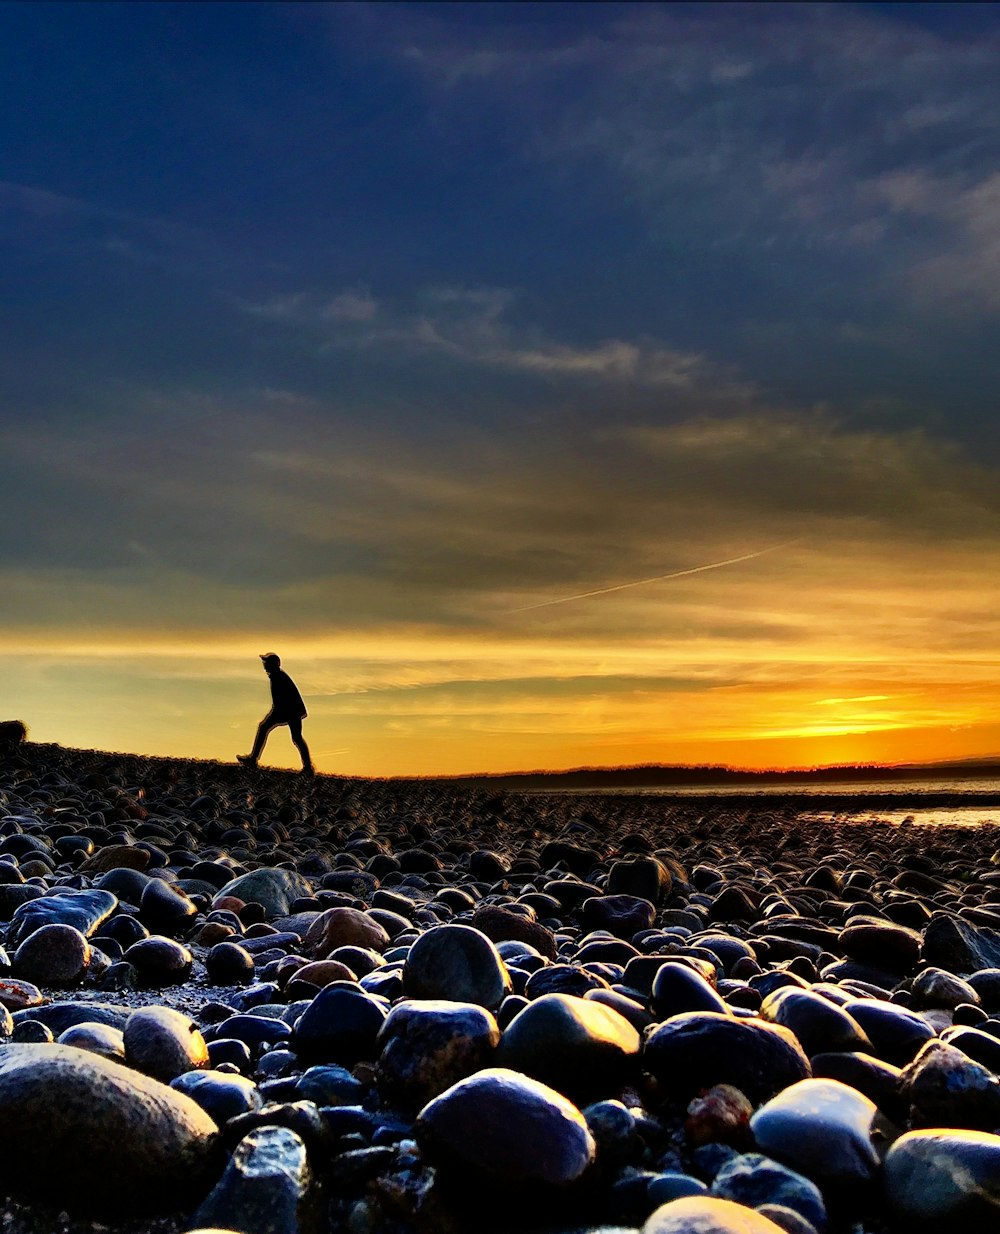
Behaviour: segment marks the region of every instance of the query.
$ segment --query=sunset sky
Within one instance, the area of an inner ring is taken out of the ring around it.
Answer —
[[[310,708],[305,730],[320,770],[342,774],[405,775],[656,762],[786,766],[1000,754],[1000,6],[952,4],[6,4],[0,6],[0,646],[5,654],[0,718],[23,718],[34,740],[133,752],[231,759],[248,748],[269,696],[257,654],[277,650]],[[298,765],[286,731],[275,732],[264,756],[272,766]]]

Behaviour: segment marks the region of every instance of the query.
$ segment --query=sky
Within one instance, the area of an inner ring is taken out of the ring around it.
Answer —
[[[988,4],[3,4],[0,16],[0,644],[5,656],[0,710],[29,724],[32,739],[80,747],[230,760],[247,749],[269,697],[258,654],[278,651],[310,709],[305,728],[319,770],[344,775],[410,775],[666,762],[766,767],[1000,755],[1000,346],[1000,6]],[[298,765],[286,730],[274,732],[264,758],[272,766]]]

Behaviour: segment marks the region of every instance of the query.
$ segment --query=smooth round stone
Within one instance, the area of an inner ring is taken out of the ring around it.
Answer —
[[[415,1112],[457,1082],[489,1065],[500,1039],[500,1031],[494,1016],[482,1006],[439,1000],[401,1002],[393,1008],[381,1027],[377,1041],[378,1057],[375,1076],[379,1092],[385,1100],[403,1110]]]
[[[351,1066],[360,1061],[374,1059],[377,1054],[376,1041],[387,1015],[387,1007],[383,1002],[348,984],[333,984],[319,992],[296,1022],[291,1044],[299,1057],[310,1062],[328,1062]]]
[[[180,1012],[166,1007],[152,1006],[134,1010],[126,1021],[123,1035],[126,1058],[130,1066],[165,1083],[186,1072],[208,1066],[209,1059],[207,1045],[200,1030],[193,1020]]]
[[[995,1075],[1000,1074],[1000,1040],[991,1034],[969,1026],[953,1026],[940,1035],[942,1040],[959,1049],[968,1056],[988,1069]]]
[[[20,943],[13,958],[14,971],[19,976],[42,985],[61,986],[76,984],[85,977],[91,958],[91,948],[83,934],[73,926],[65,924],[41,925]]]
[[[205,959],[205,968],[211,983],[217,985],[242,985],[252,981],[255,973],[255,962],[253,956],[243,947],[237,943],[228,941],[221,941],[212,946]]]
[[[495,1011],[512,987],[510,976],[492,941],[479,931],[461,924],[447,924],[430,928],[418,938],[410,948],[403,967],[403,993],[408,998],[442,1000],[470,1003]]]
[[[85,1022],[66,1029],[58,1038],[58,1044],[88,1050],[110,1060],[124,1062],[125,1058],[124,1038],[122,1031],[109,1025],[93,1022]]]
[[[730,1085],[716,1085],[691,1101],[687,1108],[684,1126],[685,1139],[689,1145],[696,1146],[714,1142],[744,1148],[748,1141],[749,1120],[754,1108],[742,1092]]]
[[[827,1225],[827,1213],[822,1194],[816,1184],[803,1175],[760,1153],[745,1153],[725,1163],[716,1175],[711,1188],[713,1195],[755,1208],[765,1204],[779,1205],[793,1210],[820,1231]]]
[[[140,984],[146,986],[164,986],[182,983],[190,976],[193,965],[193,956],[189,949],[176,941],[157,934],[128,946],[123,961],[133,966],[139,976]]]
[[[897,1004],[878,999],[856,999],[845,1004],[844,1009],[861,1027],[871,1042],[868,1052],[895,1066],[902,1066],[911,1061],[923,1045],[935,1035],[933,1028],[917,1014]]]
[[[26,981],[22,981],[11,978],[0,979],[0,1004],[12,1013],[33,1007],[42,1005],[45,1000],[37,986]]]
[[[991,1015],[996,1014],[1000,1009],[1000,968],[989,968],[971,974],[968,978],[968,984],[975,990],[981,1001],[982,1007]]]
[[[581,908],[584,927],[589,930],[606,929],[617,938],[630,939],[641,931],[651,928],[656,918],[656,909],[654,904],[643,898],[622,894],[594,896],[584,901]]]
[[[598,1171],[606,1175],[619,1171],[640,1153],[641,1143],[638,1135],[635,1115],[621,1101],[611,1099],[599,1101],[581,1110],[596,1145],[596,1161]]]
[[[293,902],[298,899],[312,896],[314,892],[312,882],[294,871],[276,867],[261,867],[228,882],[220,889],[217,898],[234,898],[246,903],[256,902],[263,905],[268,917],[284,916],[289,913]]]
[[[233,1067],[242,1072],[248,1072],[252,1066],[252,1058],[250,1049],[245,1042],[234,1038],[216,1038],[207,1043],[210,1067],[214,1069],[225,1065]]]
[[[96,887],[127,903],[135,905],[139,903],[145,886],[151,881],[151,876],[139,870],[126,867],[116,867],[101,875],[96,881]]]
[[[937,967],[929,967],[921,971],[913,980],[911,987],[915,1007],[932,1009],[936,1008],[951,1009],[963,1003],[980,1004],[979,996],[970,984],[952,973]]]
[[[616,1011],[599,1003],[565,994],[547,994],[528,1003],[505,1029],[497,1055],[498,1065],[529,1075],[577,1102],[615,1096],[624,1084],[636,1075],[641,1042],[638,1030]]]
[[[908,1132],[892,1143],[884,1162],[884,1194],[889,1215],[903,1228],[911,1222],[919,1228],[945,1232],[969,1229],[986,1231],[995,1228],[1000,1208],[1000,1135],[967,1130],[933,1129]]]
[[[551,964],[532,973],[525,984],[524,993],[530,1000],[550,994],[557,993],[582,997],[592,990],[610,990],[610,983],[597,974],[574,964]]]
[[[170,1083],[171,1088],[191,1098],[220,1126],[231,1118],[262,1108],[263,1100],[255,1083],[245,1077],[213,1070],[187,1072],[177,1076]]]
[[[835,1080],[807,1079],[790,1086],[759,1109],[750,1120],[751,1129],[760,1150],[799,1171],[821,1186],[855,1187],[873,1180],[879,1166],[879,1160],[871,1141],[871,1125],[877,1111],[876,1105],[861,1093]]]
[[[821,995],[808,990],[785,988],[774,991],[765,998],[760,1009],[761,1018],[768,1022],[783,1025],[795,1034],[807,1055],[839,1050],[872,1052],[872,1044],[860,1025],[843,1009]]]
[[[483,1179],[510,1187],[535,1183],[562,1186],[577,1181],[594,1159],[595,1143],[580,1110],[558,1092],[519,1073],[502,1068],[489,1068],[459,1082],[424,1107],[416,1121],[416,1136],[429,1160],[443,1170],[466,1178]]]
[[[310,1101],[318,1106],[345,1105],[360,1104],[368,1088],[348,1070],[338,1065],[317,1065],[307,1069],[296,1082],[296,1094],[299,1099]]]
[[[496,943],[515,941],[527,944],[549,959],[554,959],[557,953],[555,937],[552,931],[543,925],[501,905],[486,905],[476,910],[470,924]]]
[[[16,1043],[33,1043],[37,1044],[53,1042],[55,1038],[51,1029],[45,1024],[37,1020],[25,1020],[14,1025],[10,1039]]]
[[[216,1124],[194,1102],[157,1081],[89,1052],[68,1046],[24,1044],[0,1054],[0,1134],[4,1147],[0,1160],[0,1177],[7,1187],[79,1210],[111,1208],[137,1213],[172,1207],[200,1189],[204,1179],[215,1167]]]
[[[834,1052],[812,1056],[811,1061],[814,1077],[837,1080],[862,1093],[875,1103],[881,1111],[897,1124],[905,1123],[909,1107],[901,1092],[902,1072],[898,1067],[865,1053]]]
[[[889,922],[867,920],[850,924],[840,933],[840,946],[844,954],[854,960],[880,970],[907,975],[915,970],[920,960],[922,937],[918,931]]]
[[[698,1011],[708,1011],[726,1015],[732,1014],[729,1007],[712,986],[702,975],[687,964],[676,961],[667,961],[661,965],[653,979],[651,997],[653,1011],[659,1019],[667,1019],[674,1015]]]
[[[751,1102],[758,1103],[811,1074],[809,1062],[794,1034],[781,1026],[709,1012],[694,1012],[677,1016],[652,1030],[646,1040],[642,1060],[643,1069],[651,1073],[671,1100],[687,1102],[698,1093],[717,1084],[729,1084],[743,1092]]]
[[[623,859],[613,862],[608,873],[607,891],[609,895],[623,894],[643,899],[656,905],[661,903],[670,895],[672,880],[669,870],[657,858],[649,856],[638,856],[630,859]]]
[[[102,874],[117,869],[129,869],[143,871],[148,867],[150,860],[150,853],[132,844],[119,844],[115,845],[104,845],[85,860],[79,867],[80,871],[92,874]]]
[[[742,960],[756,963],[757,958],[753,947],[745,940],[718,933],[699,934],[690,941],[699,948],[712,952],[723,965],[727,974],[731,976],[734,966]]]
[[[73,927],[86,937],[95,932],[97,928],[117,907],[118,901],[116,896],[104,890],[70,890],[53,894],[24,903],[14,912],[7,936],[7,946],[18,946],[32,933],[41,927],[55,924]]]
[[[693,1196],[672,1201],[656,1209],[643,1225],[641,1234],[784,1234],[783,1228],[754,1210],[728,1200],[709,1196]]]
[[[365,911],[348,907],[333,907],[322,912],[310,925],[303,940],[303,950],[314,960],[326,959],[339,948],[347,946],[356,947],[382,953],[389,947],[391,939],[385,929]]]
[[[910,1106],[909,1122],[912,1129],[942,1127],[990,1131],[1000,1126],[1000,1083],[988,1069],[970,1058],[958,1048],[938,1039],[932,1039],[921,1050],[916,1057],[903,1071],[900,1078],[900,1090]]]
[[[221,1179],[194,1216],[194,1223],[203,1227],[228,1228],[241,1231],[266,1231],[270,1234],[294,1234],[313,1224],[308,1209],[312,1181],[305,1141],[293,1130],[278,1126],[265,1126],[252,1131],[240,1141]]]
[[[614,990],[597,989],[587,991],[583,996],[585,1000],[597,1002],[614,1010],[624,1017],[641,1033],[656,1021],[656,1017],[639,1002]]]
[[[249,1012],[242,1012],[231,1016],[220,1022],[214,1034],[218,1039],[234,1039],[242,1042],[254,1052],[258,1051],[263,1047],[270,1047],[288,1042],[292,1031],[288,1023],[276,1016],[255,1009]]]
[[[140,902],[140,919],[152,932],[174,934],[187,930],[197,914],[196,905],[184,892],[159,878],[152,878],[143,890]]]

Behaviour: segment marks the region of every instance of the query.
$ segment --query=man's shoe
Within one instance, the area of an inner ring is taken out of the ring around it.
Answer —
[[[237,755],[236,758],[238,763],[250,768],[257,768],[257,759],[252,755],[247,755]]]

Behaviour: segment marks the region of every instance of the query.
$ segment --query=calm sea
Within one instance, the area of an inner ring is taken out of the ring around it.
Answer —
[[[649,787],[625,787],[559,790],[574,794],[587,793],[614,796],[693,797],[718,800],[769,797],[786,799],[804,798],[797,812],[802,821],[828,821],[836,819],[861,822],[877,820],[893,824],[963,826],[988,824],[1000,825],[1000,779],[967,779],[950,777],[924,780],[891,780],[837,781],[807,780],[749,785],[745,783]],[[815,799],[815,808],[810,807],[809,798]]]

